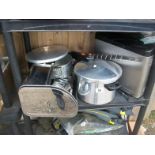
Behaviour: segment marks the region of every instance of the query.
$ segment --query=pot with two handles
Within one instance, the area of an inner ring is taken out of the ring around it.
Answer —
[[[77,83],[76,93],[78,98],[83,101],[89,104],[100,105],[105,104],[110,102],[114,99],[116,91],[116,89],[119,89],[120,87],[118,81],[122,74],[122,68],[117,64],[111,61],[95,60],[90,60],[92,61],[84,62],[80,62],[75,65],[74,70],[74,74],[76,75]]]

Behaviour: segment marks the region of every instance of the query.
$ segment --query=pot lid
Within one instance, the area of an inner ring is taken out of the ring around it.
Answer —
[[[49,63],[54,62],[63,58],[68,54],[68,49],[63,46],[55,45],[51,46],[46,46],[39,48],[33,50],[27,54],[27,60],[32,63]]]
[[[74,68],[74,72],[77,76],[82,77],[89,80],[96,82],[97,81],[101,81],[105,84],[113,83],[114,82],[120,78],[122,74],[122,70],[120,66],[119,65],[115,63],[110,61],[98,60],[91,60],[93,61],[85,62],[80,62],[76,64]]]
[[[18,92],[21,103],[21,106],[23,111],[27,116],[34,117],[67,117],[67,118],[76,116],[78,111],[78,104],[76,100],[73,96],[73,95],[66,91],[66,90],[48,85],[45,86],[41,85],[35,86],[37,85],[22,85],[24,86],[20,87],[19,92]],[[57,94],[61,94],[61,96],[63,100],[65,105],[64,109],[61,109],[58,105],[58,101],[56,93]]]

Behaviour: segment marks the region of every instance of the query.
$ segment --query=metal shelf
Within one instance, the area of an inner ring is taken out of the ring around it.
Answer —
[[[118,92],[117,92],[115,97],[114,100],[109,103],[102,105],[93,105],[85,103],[78,99],[79,107],[79,111],[82,111],[88,109],[106,109],[116,107],[130,107],[141,106],[145,106],[146,99],[145,99],[142,97],[138,99],[131,97],[127,98],[123,95]]]
[[[116,20],[118,19],[112,20],[105,19],[103,20],[1,20],[3,29],[3,31],[8,32],[16,32],[16,31],[20,32],[39,31],[96,31],[94,32],[101,31],[107,31],[112,32],[110,31],[115,31],[119,32],[120,31],[135,32],[150,31],[154,31],[155,29],[155,20]]]
[[[104,32],[138,32],[155,31],[155,20],[0,20],[0,24],[1,22],[0,28],[3,33],[6,47],[13,75],[13,76],[17,90],[21,86],[22,82],[22,80],[19,65],[17,59],[16,53],[12,36],[11,32],[20,32],[41,31],[83,31]],[[147,85],[144,93],[144,97],[145,99],[149,99],[150,98],[153,87],[155,80],[155,60],[154,58],[154,62],[151,68],[151,69]],[[133,134],[137,134],[144,117],[147,106],[150,100],[146,100],[142,103],[137,102],[137,103],[132,105],[141,105],[141,107],[134,129]],[[31,125],[30,118],[25,116],[24,120],[26,125],[26,130],[29,130],[29,134],[32,134],[31,129]],[[30,49],[30,43],[28,37],[28,36],[25,32],[24,38],[26,49]],[[87,108],[87,106],[85,105],[80,105],[81,109]],[[118,106],[122,106],[122,104],[117,104]],[[102,108],[106,108],[105,104]],[[115,105],[110,105],[113,106],[117,106]]]

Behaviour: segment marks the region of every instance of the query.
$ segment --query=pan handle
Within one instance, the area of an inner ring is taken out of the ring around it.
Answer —
[[[55,95],[57,100],[57,104],[61,110],[64,110],[65,108],[65,104],[63,98],[62,99],[63,93],[61,93],[61,92],[56,90],[52,90],[54,94]]]
[[[54,65],[54,63],[52,63],[50,69],[49,69],[46,81],[47,86],[48,85],[50,85],[51,81],[52,76],[51,78],[51,76],[53,71]]]
[[[110,91],[116,90],[120,88],[121,88],[121,86],[119,82],[117,81],[111,84],[107,84],[103,86]]]

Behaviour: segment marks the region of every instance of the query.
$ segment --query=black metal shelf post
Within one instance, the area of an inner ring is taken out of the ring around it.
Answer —
[[[3,72],[1,67],[1,63],[0,66],[0,95],[2,95],[2,99],[4,104],[4,110],[2,110],[6,112],[1,112],[0,115],[1,113],[0,119],[1,117],[0,122],[6,122],[6,120],[2,118],[2,115],[6,115],[6,119],[8,116],[7,117],[8,113],[6,111],[11,108],[12,104],[12,102],[11,102],[9,94],[7,90],[3,74]],[[16,135],[20,134],[20,132],[18,126],[16,122],[16,118],[15,116],[15,120],[11,122],[12,129],[14,134],[18,134]],[[18,109],[17,112],[18,114]]]
[[[144,94],[144,98],[146,99],[150,99],[153,89],[155,81],[155,58],[154,58],[151,68],[150,73],[147,84]],[[146,110],[147,110],[147,107],[149,103],[149,100],[146,100],[145,102],[145,106],[142,106],[140,109],[138,117],[136,122],[135,125],[133,132],[133,134],[137,134],[140,127],[144,118]]]
[[[11,105],[10,97],[9,97],[6,87],[4,78],[3,73],[1,66],[1,63],[0,66],[0,93],[2,96],[2,97],[4,104],[5,107],[10,107]]]
[[[7,32],[6,29],[8,23],[7,22],[3,22],[1,23],[2,27],[2,30],[4,37],[5,44],[7,51],[8,56],[10,64],[11,64],[11,68],[15,84],[17,91],[20,86],[22,82],[22,79],[19,66],[16,53],[15,50],[14,44],[12,36],[12,33],[11,32]],[[24,116],[24,120],[26,129],[26,134],[30,134],[34,133],[32,131],[31,121],[29,117],[25,115],[22,116]],[[19,102],[19,97],[18,100]]]
[[[29,32],[23,32],[24,43],[25,45],[26,52],[32,51],[31,50],[31,44],[30,43]]]
[[[104,31],[109,32],[121,32],[119,31],[128,32],[138,32],[155,31],[155,20],[3,20],[2,22],[1,20],[2,26],[2,28],[4,36],[8,54],[12,69],[13,75],[17,89],[18,89],[21,84],[22,81],[16,55],[14,46],[11,34],[11,32],[22,32],[39,31],[43,31],[41,32],[48,31],[89,31],[100,32]],[[147,99],[144,104],[138,105],[142,107],[141,108],[134,128],[133,133],[133,134],[137,134],[144,117],[147,106],[148,105],[151,94],[155,80],[155,67],[153,64],[150,71],[150,74],[144,95],[144,98]],[[28,52],[31,48],[28,33],[24,33],[24,37],[26,49]],[[27,125],[29,129],[30,126],[29,121],[29,117],[25,117],[28,118]]]

